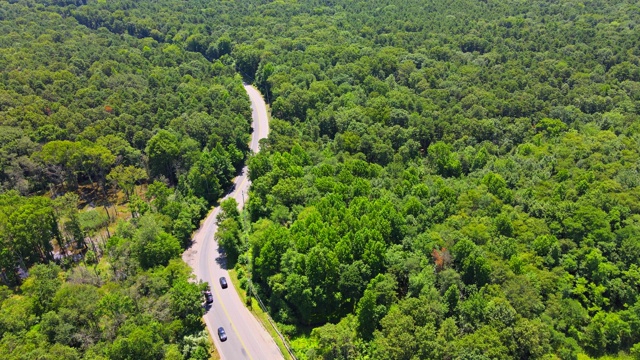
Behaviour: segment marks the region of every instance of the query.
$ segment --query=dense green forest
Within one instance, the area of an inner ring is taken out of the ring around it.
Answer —
[[[110,1],[26,0],[2,4],[0,135],[2,150],[2,243],[3,279],[17,282],[12,271],[50,260],[54,248],[87,247],[76,231],[92,231],[95,220],[56,196],[77,189],[82,196],[100,197],[108,208],[116,188],[128,196],[134,217],[103,245],[109,266],[100,279],[99,295],[122,293],[134,301],[135,278],[158,276],[174,255],[245,158],[249,113],[239,76],[259,86],[272,108],[271,132],[260,154],[248,159],[252,186],[247,210],[251,222],[248,241],[241,239],[237,224],[221,229],[220,239],[237,253],[242,272],[250,271],[256,289],[301,359],[571,359],[609,355],[640,358],[640,180],[637,173],[640,165],[640,8],[635,1],[516,0],[226,1]],[[49,344],[86,356],[115,356],[113,336],[131,339],[144,330],[155,334],[166,356],[176,345],[187,349],[195,332],[157,333],[147,307],[128,318],[135,324],[87,342],[68,343],[47,337],[44,313],[65,314],[54,299],[24,311],[30,320],[18,327],[0,326],[2,349]],[[32,283],[60,270],[39,264],[13,296],[5,290],[2,312],[32,296]],[[74,283],[73,276],[90,264],[66,270],[60,292]],[[144,294],[153,299],[173,284],[165,278],[162,286]],[[154,184],[142,198],[133,189],[140,182]],[[30,217],[49,219],[46,227],[29,228]],[[170,316],[190,328],[182,312]],[[76,335],[92,325],[73,325]]]
[[[58,6],[48,7],[29,1],[10,3],[0,3],[0,359],[209,359],[212,348],[202,320],[202,285],[194,283],[190,268],[179,258],[184,248],[190,245],[191,234],[245,162],[250,134],[250,105],[232,61],[212,63],[200,54],[186,50],[183,46],[87,28]]]

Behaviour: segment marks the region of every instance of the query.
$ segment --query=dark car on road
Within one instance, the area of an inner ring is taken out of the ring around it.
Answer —
[[[221,341],[225,341],[227,340],[227,336],[225,331],[223,327],[219,327],[218,330],[218,334]]]
[[[223,288],[223,289],[228,287],[227,281],[225,277],[221,277],[219,280],[222,288]]]
[[[206,304],[210,304],[213,303],[213,298],[212,294],[210,290],[206,290],[205,292],[204,290],[204,295],[206,303]]]

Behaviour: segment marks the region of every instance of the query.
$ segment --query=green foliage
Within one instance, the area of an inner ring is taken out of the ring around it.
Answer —
[[[489,192],[497,197],[507,203],[511,202],[513,197],[512,193],[507,187],[506,181],[502,177],[500,174],[489,173],[483,177],[482,182],[485,186],[486,185]]]
[[[599,355],[607,352],[614,353],[620,350],[622,345],[628,343],[631,332],[629,324],[620,318],[618,314],[610,313],[598,312],[593,318],[588,326],[585,330],[585,344],[587,349],[594,354]]]
[[[176,179],[175,168],[179,159],[180,151],[180,146],[178,138],[172,133],[163,130],[159,132],[150,139],[145,150],[149,157],[149,167],[151,175],[157,177],[162,175],[169,179],[172,183],[176,184]]]
[[[227,204],[217,235],[231,254],[249,260],[256,289],[278,323],[313,326],[308,358],[575,359],[580,352],[596,356],[637,351],[640,335],[637,306],[639,276],[638,131],[639,68],[637,61],[637,5],[631,1],[577,3],[484,1],[374,1],[220,2],[162,0],[151,2],[15,2],[2,4],[2,74],[0,90],[0,183],[21,193],[72,190],[91,184],[95,192],[127,166],[149,169],[148,203],[131,193],[131,207],[138,218],[106,243],[114,280],[133,279],[141,269],[174,262],[176,244],[188,244],[189,234],[210,205],[219,198],[246,157],[250,111],[239,77],[257,84],[271,105],[270,135],[248,162],[252,184],[247,206],[252,224],[247,245],[233,204]],[[52,259],[52,243],[79,242],[92,232],[73,212],[7,191],[0,200],[0,260],[4,282],[19,283],[15,270]],[[36,336],[15,336],[36,323],[32,302],[18,306],[17,295],[8,297],[2,311],[18,314],[1,320],[3,348],[31,356],[97,357],[138,350],[126,337],[159,329],[152,321],[125,326],[120,316],[130,308],[124,291],[110,321],[99,321],[102,344],[89,352],[64,342],[38,346],[52,331]],[[46,302],[39,306],[48,327],[59,326],[61,337],[73,332],[64,314],[54,317]],[[186,324],[164,326],[159,343],[179,332]],[[160,297],[169,291],[163,279],[146,288]],[[153,233],[137,227],[154,217]],[[175,345],[161,349],[167,357],[176,353]],[[162,356],[153,342],[147,354]],[[164,325],[169,319],[153,316]]]
[[[200,305],[201,297],[200,288],[194,283],[183,280],[179,281],[175,281],[169,292],[170,309],[173,315],[178,319],[182,320],[183,326],[182,335],[195,333],[202,328],[202,317],[204,314],[204,308]]]
[[[149,184],[146,195],[153,205],[158,212],[162,212],[168,204],[169,198],[173,192],[167,185],[159,181],[154,181],[153,183]]]
[[[219,143],[228,150],[228,160],[238,167],[248,151],[250,108],[239,78],[230,62],[211,64],[201,55],[190,51],[205,53],[209,43],[217,43],[197,32],[184,37],[184,47],[163,43],[173,37],[138,23],[138,19],[131,18],[125,23],[116,3],[106,5],[116,7],[107,11],[88,8],[106,6],[102,3],[88,4],[84,1],[72,2],[75,10],[63,13],[67,2],[48,3],[35,11],[31,5],[21,2],[3,4],[1,27],[19,37],[34,40],[20,45],[7,36],[3,38],[1,49],[12,54],[3,65],[1,96],[2,127],[0,181],[3,189],[18,189],[24,194],[52,190],[74,190],[86,183],[91,183],[95,190],[104,190],[107,175],[129,195],[132,182],[145,177],[136,172],[125,176],[122,172],[130,167],[149,170],[151,179],[162,175],[175,185],[180,175],[187,172],[204,147],[215,148]],[[218,36],[216,57],[230,54],[232,46],[229,36]],[[102,16],[115,11],[116,17],[104,24]],[[102,27],[111,29],[115,33],[95,30]],[[119,36],[130,29],[130,34]]]
[[[271,132],[260,153],[249,159],[251,186],[248,205],[252,225],[249,250],[254,280],[273,315],[280,323],[316,326],[308,358],[573,358],[585,352],[595,356],[627,352],[639,337],[626,311],[636,302],[637,222],[637,145],[637,68],[633,59],[635,32],[624,23],[638,20],[632,2],[564,6],[534,3],[412,1],[363,3],[340,1],[320,5],[303,2],[259,4],[253,9],[229,11],[241,18],[261,19],[238,33],[236,66],[250,72],[272,106]],[[439,310],[432,325],[418,324],[414,317],[395,308],[422,297]],[[379,276],[391,276],[395,282],[389,304],[380,300],[369,283]],[[349,320],[356,328],[355,336],[339,327]],[[318,277],[309,264],[323,270],[326,277]],[[335,284],[335,289],[323,288],[324,280]],[[317,309],[338,309],[327,313]]]
[[[110,358],[119,359],[158,359],[173,356],[177,347],[180,358],[185,354],[195,359],[207,359],[211,345],[203,335],[201,289],[198,285],[188,281],[191,271],[187,265],[180,260],[173,260],[165,267],[159,266],[150,271],[145,272],[138,268],[125,280],[114,281],[110,276],[98,278],[98,285],[94,284],[96,278],[86,268],[79,266],[65,272],[55,265],[36,265],[30,269],[30,275],[21,286],[21,294],[6,294],[0,303],[0,353],[6,359],[36,358],[51,359]],[[116,259],[109,256],[109,262],[114,263]]]
[[[37,263],[50,261],[53,257],[52,250],[53,250],[52,241],[62,239],[57,226],[55,214],[50,200],[43,197],[23,198],[13,191],[0,195],[0,217],[1,221],[0,234],[2,238],[0,245],[0,262],[3,266],[2,272],[5,282],[14,283],[17,279],[16,271],[18,266],[27,267]]]
[[[218,229],[215,235],[218,242],[225,252],[230,266],[234,266],[239,256],[242,252],[244,247],[244,243],[241,232],[242,228],[240,216],[238,209],[238,204],[234,198],[230,197],[223,201],[220,206],[220,211],[216,218]]]
[[[161,335],[152,328],[160,324],[151,324],[146,327],[130,326],[126,331],[126,335],[117,337],[107,352],[109,358],[119,360],[139,359],[150,360],[161,358],[163,353]]]
[[[132,249],[136,255],[140,265],[144,268],[149,268],[160,265],[166,266],[171,259],[179,256],[181,252],[181,247],[179,241],[173,236],[163,231],[158,223],[151,213],[140,218],[139,228],[133,239]]]
[[[235,47],[230,37],[217,35],[214,42],[209,33],[167,34],[149,23],[143,24],[118,9],[121,3],[62,1],[28,4],[22,1],[0,4],[0,52],[4,53],[0,76],[0,283],[12,285],[14,290],[0,289],[0,359],[149,359],[174,358],[208,359],[211,345],[203,333],[200,287],[189,282],[190,270],[178,258],[203,216],[226,190],[248,154],[251,109],[233,60],[228,60]],[[112,207],[115,188],[123,191],[133,218],[119,223],[113,237],[113,221],[123,215]],[[238,66],[255,72],[261,58],[256,49],[237,47]],[[149,180],[144,199],[135,186],[144,184]],[[202,55],[210,52],[210,59],[223,58],[213,65]],[[74,264],[73,257],[84,254],[84,261]],[[103,22],[106,13],[115,15],[111,21]],[[77,210],[87,205],[92,209],[85,211]]]
[[[567,129],[567,126],[560,120],[556,119],[542,118],[536,125],[536,129],[540,131],[544,131],[550,135],[556,136]]]
[[[112,182],[121,189],[122,189],[128,199],[133,192],[136,184],[140,181],[146,179],[146,174],[143,169],[137,168],[133,166],[125,166],[119,165],[114,167],[111,171],[107,176],[107,180]]]
[[[240,222],[240,213],[238,209],[239,205],[234,197],[229,197],[220,203],[220,207],[221,211],[216,218],[217,222],[222,222],[228,219],[232,219]]]
[[[218,229],[215,235],[219,244],[225,251],[228,260],[230,264],[235,264],[241,252],[242,246],[241,229],[241,225],[237,220],[230,218],[218,223]]]
[[[36,315],[41,315],[51,308],[51,301],[57,290],[60,286],[61,282],[58,276],[60,271],[58,267],[54,265],[46,265],[38,264],[30,269],[31,275],[26,282],[22,284],[21,289],[25,295],[32,297],[34,300],[34,311]]]
[[[437,171],[439,174],[446,177],[451,176],[459,176],[461,171],[461,166],[460,162],[457,158],[456,154],[452,152],[450,146],[442,142],[438,142],[429,146],[428,151],[430,157],[434,163]]]
[[[469,240],[462,239],[452,248],[455,261],[462,275],[462,279],[467,284],[475,284],[479,288],[486,284],[490,281],[491,266],[478,247]]]
[[[211,345],[207,331],[203,331],[199,334],[184,337],[184,343],[183,352],[180,354],[176,354],[176,359],[183,359],[183,357],[190,360],[208,360],[210,357],[209,350],[211,347]],[[168,351],[165,351],[165,360],[169,357]]]
[[[186,181],[193,194],[206,200],[211,204],[220,197],[225,189],[230,185],[234,172],[233,165],[226,152],[219,147],[210,151],[206,149],[201,153],[200,157],[191,168],[187,176]]]
[[[318,339],[318,345],[314,352],[316,356],[322,359],[337,359],[344,360],[351,359],[357,356],[358,351],[356,342],[355,319],[353,315],[348,315],[337,324],[333,324],[329,323],[317,328],[313,329],[312,336]]]

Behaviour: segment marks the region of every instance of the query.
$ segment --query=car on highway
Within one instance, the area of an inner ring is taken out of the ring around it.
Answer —
[[[222,277],[219,279],[220,283],[220,284],[223,289],[228,287],[227,281],[225,277]]]
[[[225,331],[223,327],[219,327],[218,330],[218,334],[221,341],[225,341],[227,340],[227,336]]]
[[[210,290],[206,290],[205,292],[204,290],[204,295],[206,304],[210,304],[213,303],[213,298],[212,294]]]

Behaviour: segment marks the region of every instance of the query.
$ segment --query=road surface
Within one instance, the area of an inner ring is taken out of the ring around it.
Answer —
[[[214,301],[204,316],[205,323],[223,360],[260,360],[283,359],[283,356],[274,341],[262,325],[249,311],[245,306],[232,284],[227,289],[222,289],[218,279],[223,276],[230,280],[225,265],[224,257],[220,253],[214,235],[217,230],[216,217],[220,210],[217,206],[208,216],[202,224],[201,228],[194,234],[194,242],[191,248],[183,254],[183,259],[193,268],[197,278],[210,284]],[[266,137],[269,132],[266,105],[259,91],[248,85],[244,86],[250,98],[252,107],[253,130],[250,148],[255,152],[259,151],[259,140]],[[241,209],[244,205],[250,184],[246,165],[241,174],[234,180],[235,188],[224,198],[233,197],[239,204]],[[217,332],[218,327],[224,327],[228,340],[224,342],[220,341]]]

